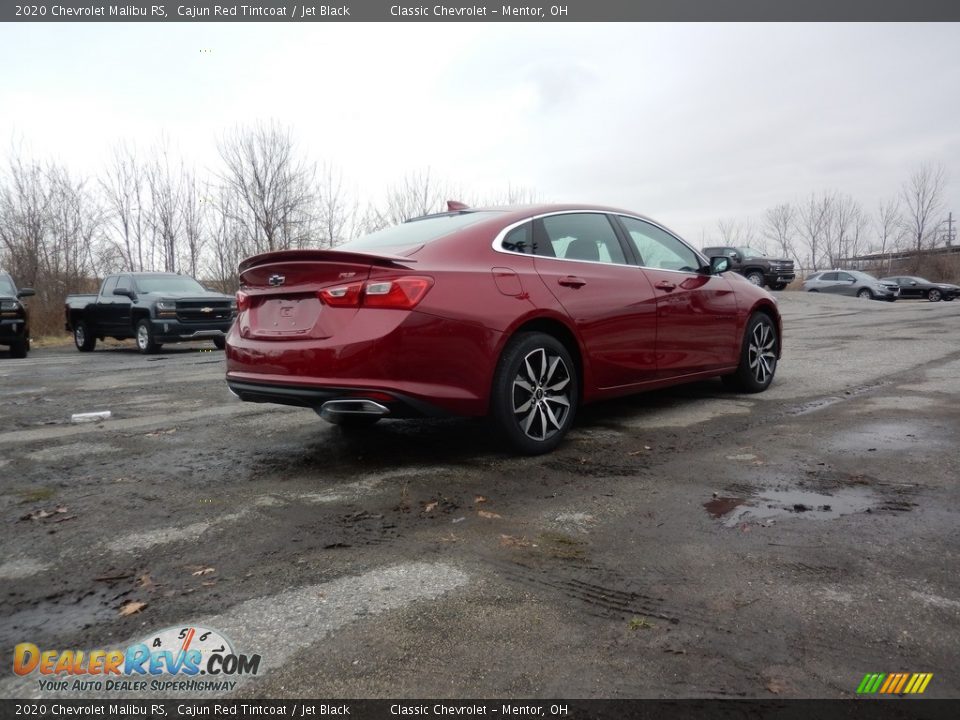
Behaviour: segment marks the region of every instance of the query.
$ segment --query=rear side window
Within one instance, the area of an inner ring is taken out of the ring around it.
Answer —
[[[834,281],[838,280],[838,273],[833,272],[831,273],[825,273],[821,275],[818,279],[822,281]]]
[[[399,248],[417,246],[439,239],[470,225],[495,217],[499,213],[483,211],[444,215],[409,221],[402,224],[386,228],[348,242],[335,249],[340,250],[367,251],[395,247]]]
[[[528,254],[534,254],[535,250],[532,237],[532,223],[528,222],[516,228],[506,234],[501,244],[502,248],[507,251]]]
[[[607,216],[599,213],[571,213],[544,217],[541,222],[549,247],[537,248],[537,254],[572,260],[626,264],[626,259],[616,234]]]

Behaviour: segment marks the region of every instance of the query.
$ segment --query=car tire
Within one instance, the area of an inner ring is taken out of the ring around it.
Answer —
[[[501,434],[514,449],[526,455],[537,455],[551,451],[558,446],[573,423],[579,399],[579,380],[576,367],[567,348],[553,336],[537,332],[519,333],[509,341],[500,358],[491,389],[491,416]]]
[[[775,291],[781,291],[783,290],[787,287],[787,283],[777,283],[773,285],[772,284],[771,289]]]
[[[148,319],[142,319],[137,322],[135,339],[138,350],[143,354],[150,354],[155,353],[160,350],[161,344],[155,342],[152,328]]]
[[[856,297],[860,299],[873,299],[873,294],[871,290],[867,288],[862,288],[856,293]]]
[[[771,383],[776,370],[779,341],[775,324],[768,314],[757,312],[751,317],[745,331],[737,369],[734,373],[722,377],[723,382],[732,389],[747,393],[757,393],[766,390]]]
[[[943,299],[945,302],[949,302],[954,300],[955,296],[951,295],[945,295]]]
[[[751,271],[745,274],[745,276],[748,281],[757,286],[762,288],[764,285],[764,277],[762,273],[758,271]]]
[[[80,320],[74,326],[74,339],[75,345],[80,352],[90,352],[95,349],[97,338],[91,333],[86,321]]]
[[[19,338],[12,341],[9,350],[11,358],[22,359],[27,357],[29,346],[29,340],[26,338]]]
[[[225,337],[214,337],[213,341],[216,348],[220,350],[224,350],[226,346],[226,342]]]
[[[940,290],[935,288],[928,291],[927,298],[929,302],[938,302],[942,300],[943,296]]]

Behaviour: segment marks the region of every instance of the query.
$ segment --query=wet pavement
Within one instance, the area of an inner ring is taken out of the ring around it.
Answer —
[[[225,389],[221,354],[197,343],[147,358],[121,345],[82,355],[70,347],[35,350],[25,362],[0,355],[0,589],[0,638],[6,653],[21,641],[57,649],[118,647],[180,625],[217,629],[242,651],[263,656],[263,672],[240,680],[232,692],[243,697],[851,697],[865,672],[934,672],[926,697],[956,696],[960,690],[955,670],[960,629],[960,490],[960,345],[960,303],[876,303],[781,292],[786,352],[773,387],[764,395],[734,396],[712,381],[584,408],[569,439],[551,456],[510,457],[478,420],[383,422],[366,434],[344,435],[307,410],[240,403]],[[0,677],[0,696],[46,697],[34,678]],[[71,415],[110,410],[110,419],[73,424]]]

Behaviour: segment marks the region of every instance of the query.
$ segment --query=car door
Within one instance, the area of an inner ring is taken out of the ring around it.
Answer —
[[[657,306],[657,361],[659,378],[674,377],[736,364],[739,354],[738,307],[731,281],[722,276],[701,273],[702,259],[684,242],[662,228],[644,220],[627,216],[617,216],[620,225],[655,293]]]
[[[112,335],[116,325],[114,302],[117,298],[112,292],[117,286],[118,276],[113,275],[107,277],[104,281],[96,302],[92,309],[94,315],[93,320],[98,329],[98,334]]]
[[[110,315],[111,333],[118,337],[132,337],[132,301],[129,297],[113,294],[110,309]],[[135,290],[131,275],[119,275],[115,289]]]
[[[836,272],[836,282],[829,291],[844,295],[855,296],[860,288],[857,284],[857,278],[849,273],[843,272]]]
[[[900,296],[907,298],[919,298],[923,297],[927,288],[919,282],[917,278],[913,277],[905,277],[896,279],[901,289]]]
[[[626,252],[608,215],[600,212],[556,213],[536,220],[533,225],[536,270],[545,284],[561,304],[575,325],[583,343],[593,385],[602,390],[625,387],[654,379],[656,375],[656,299],[652,286],[637,266],[629,264]]]

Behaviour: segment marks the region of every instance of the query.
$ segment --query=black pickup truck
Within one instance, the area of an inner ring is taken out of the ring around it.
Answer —
[[[225,336],[236,314],[236,305],[233,297],[208,290],[192,278],[178,274],[130,272],[106,276],[97,295],[68,295],[65,301],[66,331],[72,332],[76,347],[81,351],[93,351],[98,339],[109,337],[120,339],[134,338],[141,353],[157,352],[162,344],[210,338],[220,350],[225,347]]]
[[[20,302],[21,298],[35,295],[35,291],[31,288],[22,288],[18,290],[10,274],[0,272],[0,345],[9,346],[11,358],[25,358],[29,350],[30,334],[29,313],[25,305]]]
[[[707,257],[720,256],[727,256],[730,260],[730,269],[744,276],[752,283],[761,287],[765,285],[774,290],[782,290],[794,279],[795,275],[793,261],[788,259],[767,258],[763,252],[746,247],[716,246],[704,248],[703,252]]]

